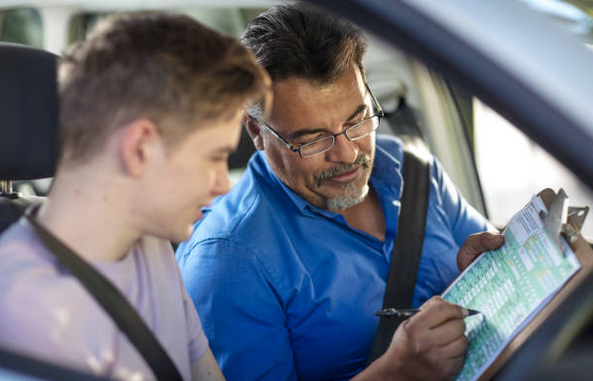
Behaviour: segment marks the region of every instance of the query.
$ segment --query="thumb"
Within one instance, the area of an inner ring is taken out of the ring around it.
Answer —
[[[501,233],[485,232],[470,235],[466,240],[460,249],[457,258],[457,263],[460,270],[463,271],[477,256],[486,251],[496,249],[503,245],[504,241],[504,237]]]

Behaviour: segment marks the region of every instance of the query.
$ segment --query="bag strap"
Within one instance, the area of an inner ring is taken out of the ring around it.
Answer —
[[[61,265],[71,272],[111,317],[116,324],[142,356],[158,380],[182,381],[181,375],[173,362],[165,350],[137,312],[124,295],[108,280],[99,272],[37,222],[31,213],[27,213],[26,217],[46,246],[57,258]]]
[[[404,144],[403,177],[403,189],[400,201],[401,208],[398,223],[398,232],[394,245],[383,304],[383,308],[410,308],[412,304],[417,275],[424,239],[428,206],[430,175],[430,156],[422,153],[428,152],[424,142],[421,136],[407,138]],[[367,366],[383,354],[390,345],[394,333],[397,328],[406,318],[381,317],[370,354],[367,359]],[[408,120],[409,123],[415,123],[414,119]],[[412,114],[406,115],[408,119]]]

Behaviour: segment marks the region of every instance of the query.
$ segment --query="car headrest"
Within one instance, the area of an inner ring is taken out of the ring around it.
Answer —
[[[57,159],[58,145],[58,108],[56,70],[57,56],[49,52],[15,44],[0,43],[0,180],[28,180],[53,176]]]

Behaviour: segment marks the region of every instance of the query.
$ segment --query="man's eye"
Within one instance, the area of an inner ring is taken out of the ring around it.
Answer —
[[[368,113],[365,113],[365,114],[356,120],[351,122],[349,126],[347,127],[350,127],[354,125],[358,124],[366,120],[366,119],[370,117],[371,116],[366,114]]]
[[[344,125],[347,127],[350,127],[356,124],[360,123],[371,116],[371,110],[369,109],[367,109],[361,116],[352,121],[350,121]]]
[[[298,143],[299,144],[306,144],[323,138],[327,136],[321,134],[317,134],[315,135],[309,135],[302,137]]]

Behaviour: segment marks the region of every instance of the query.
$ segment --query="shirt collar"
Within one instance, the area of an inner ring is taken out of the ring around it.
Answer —
[[[268,161],[267,156],[264,151],[258,151],[257,154],[260,160],[273,184],[274,184],[287,194],[289,198],[303,215],[311,215],[312,211],[320,212],[318,211],[326,212],[330,212],[328,211],[324,210],[316,207],[305,200],[280,180],[271,167]],[[331,212],[332,214],[336,213]]]

